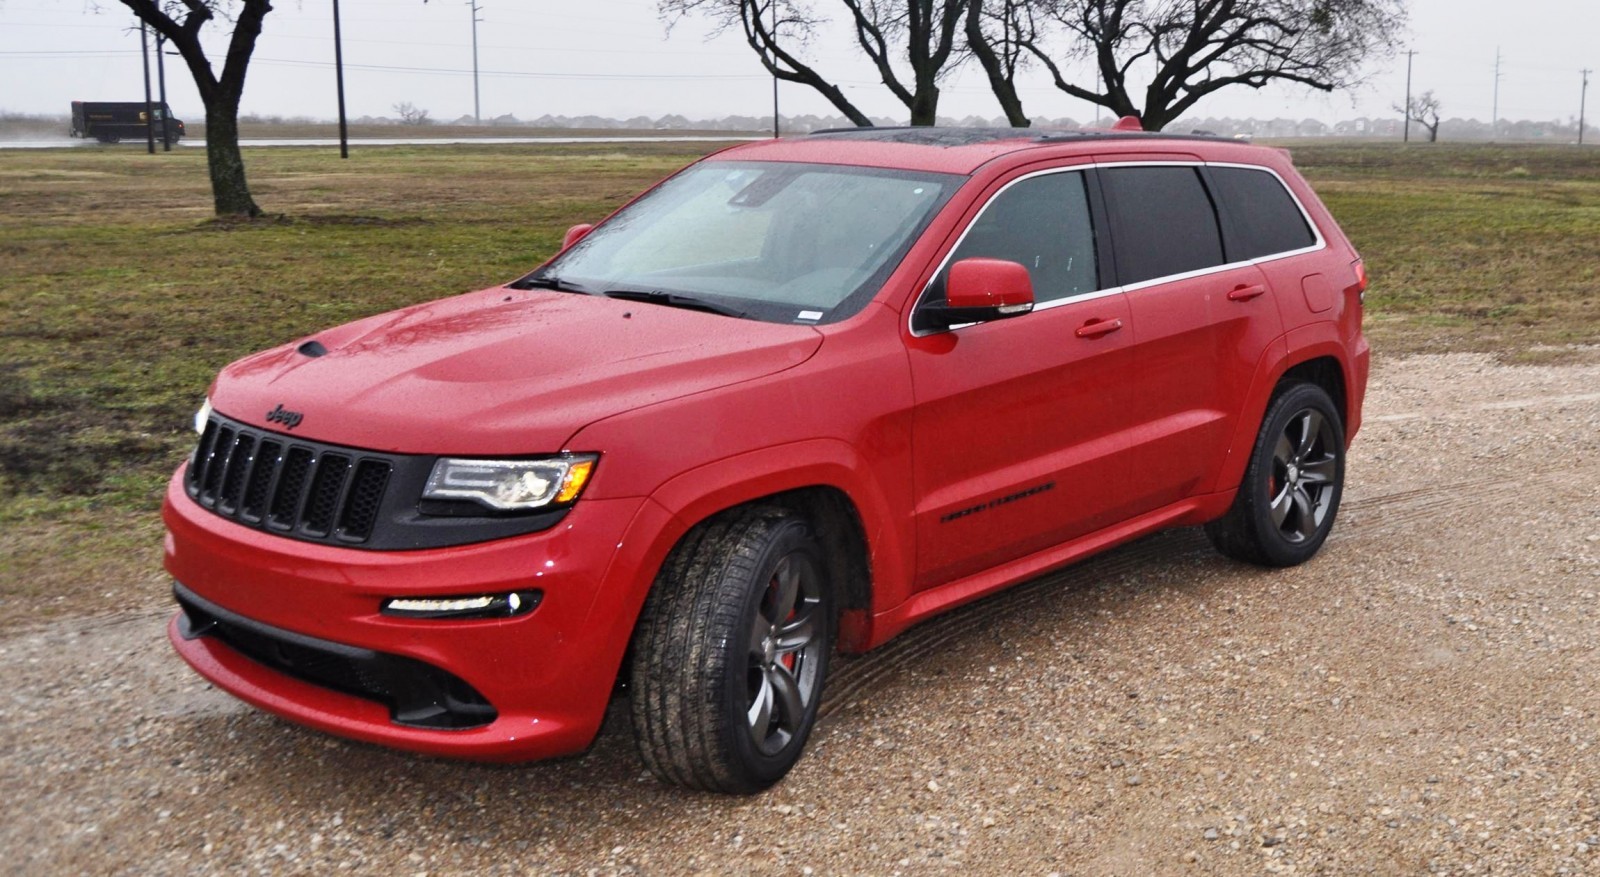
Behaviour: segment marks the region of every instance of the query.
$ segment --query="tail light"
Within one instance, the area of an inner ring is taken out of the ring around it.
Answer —
[[[1352,263],[1356,277],[1356,283],[1347,289],[1347,292],[1354,292],[1358,294],[1361,301],[1364,305],[1365,293],[1369,285],[1369,279],[1364,264],[1364,260],[1358,259]]]

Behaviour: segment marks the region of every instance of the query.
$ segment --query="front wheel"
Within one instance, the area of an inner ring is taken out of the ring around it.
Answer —
[[[1240,488],[1227,515],[1205,527],[1211,542],[1223,555],[1255,564],[1277,567],[1294,566],[1311,558],[1322,545],[1333,525],[1341,499],[1345,457],[1345,441],[1340,414],[1326,392],[1316,385],[1301,383],[1283,386],[1268,407]]]
[[[635,634],[629,693],[635,737],[644,764],[663,781],[706,790],[750,794],[766,788],[782,778],[798,759],[815,722],[833,644],[835,620],[832,591],[818,543],[804,519],[775,507],[744,507],[717,516],[688,534],[668,559],[652,589]]]

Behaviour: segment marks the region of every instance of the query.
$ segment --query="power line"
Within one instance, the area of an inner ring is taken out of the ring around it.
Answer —
[[[737,81],[766,80],[766,74],[670,74],[650,73],[628,74],[553,73],[526,71],[481,70],[481,75],[532,78],[613,81],[664,80],[708,81]],[[345,63],[346,68],[380,71],[446,75],[474,75],[471,69],[359,64]],[[331,66],[331,62],[261,57],[256,57],[252,62],[294,66],[323,67]]]

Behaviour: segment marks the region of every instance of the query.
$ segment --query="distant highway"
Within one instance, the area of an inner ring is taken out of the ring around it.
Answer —
[[[364,146],[429,145],[492,144],[571,144],[594,143],[739,141],[767,139],[746,134],[703,134],[699,135],[629,135],[507,137],[438,137],[352,138],[348,143],[353,150]],[[63,137],[31,140],[0,140],[0,149],[69,148],[113,148],[93,141]],[[267,139],[241,139],[240,145],[246,147],[300,146],[305,147],[337,147],[339,142],[336,138]],[[185,149],[202,147],[205,140],[183,140],[175,148]],[[144,141],[124,141],[114,147],[118,149],[137,149],[144,147]]]

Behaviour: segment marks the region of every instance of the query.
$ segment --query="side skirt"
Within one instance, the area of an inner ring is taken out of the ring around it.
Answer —
[[[1165,528],[1201,524],[1221,516],[1232,503],[1236,490],[1191,497],[1068,542],[1045,549],[979,573],[922,591],[900,604],[872,616],[862,651],[881,645],[916,624],[949,610],[1124,543]]]

